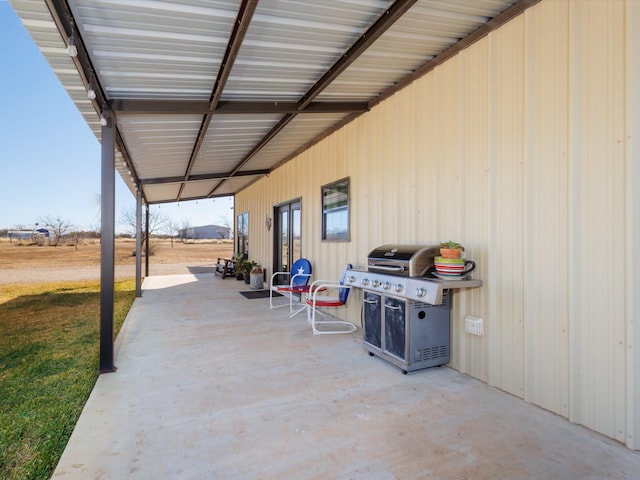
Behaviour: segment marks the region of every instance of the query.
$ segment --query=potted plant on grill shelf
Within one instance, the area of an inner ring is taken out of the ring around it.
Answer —
[[[447,258],[461,258],[464,247],[460,244],[456,242],[450,241],[445,242],[440,242],[440,253],[442,257]]]

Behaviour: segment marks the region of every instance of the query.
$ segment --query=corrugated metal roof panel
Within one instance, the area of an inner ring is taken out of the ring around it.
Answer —
[[[187,199],[192,198],[206,198],[211,191],[221,180],[209,180],[207,181],[196,181],[190,182],[186,184],[182,193],[182,197]]]
[[[320,2],[281,0],[261,0],[258,5],[245,39],[235,62],[234,67],[222,97],[226,100],[235,99],[289,100],[296,101],[339,59],[354,41],[358,39],[391,2],[375,0]]]
[[[156,115],[119,115],[118,120],[118,125],[133,161],[134,166],[143,179],[184,175],[197,133],[201,123],[201,117],[197,115],[161,116]]]
[[[111,98],[155,98],[208,99],[237,13],[239,2],[224,0],[169,2],[142,2],[87,0],[78,0],[69,3],[77,24],[104,89]]]
[[[203,180],[227,175],[234,171],[269,171],[309,145],[350,115],[349,109],[333,106],[330,114],[306,109],[311,101],[362,101],[353,111],[360,112],[433,58],[516,2],[491,0],[420,0],[413,4],[388,0],[344,0],[313,2],[302,0],[262,0],[256,3],[224,0],[187,0],[183,2],[108,0],[71,0],[47,3],[31,0],[10,0],[93,132],[100,138],[99,112],[104,108],[115,107],[123,157],[130,160],[116,167],[133,193],[138,179],[143,180],[144,201],[155,203],[201,195],[215,189],[214,196],[238,191],[256,179],[249,177],[224,180]],[[65,52],[67,33],[72,26],[87,54],[71,60]],[[91,78],[101,87],[100,104],[87,98],[86,89]],[[244,101],[238,110],[230,108],[224,114],[210,113],[221,102]],[[284,108],[270,108],[268,102],[292,102]],[[536,0],[520,0],[519,12]],[[166,185],[144,183],[144,180],[166,181]],[[220,81],[221,93],[213,89],[216,80]],[[363,42],[367,48],[352,49]],[[191,187],[190,181],[204,182]],[[176,182],[186,177],[192,180]]]
[[[230,172],[249,152],[253,147],[280,119],[281,115],[258,115],[220,115],[215,117],[211,123],[204,142],[203,146],[192,170],[192,174],[204,174],[212,171],[223,172]]]
[[[164,202],[168,200],[173,200],[177,197],[179,192],[180,184],[170,183],[171,184],[147,185],[144,186],[144,191],[147,198],[148,203],[159,203]]]
[[[276,163],[289,156],[302,146],[310,142],[315,138],[330,128],[345,117],[345,114],[306,114],[295,117],[280,133],[252,158],[244,166],[242,170],[257,170],[271,167]]]
[[[488,20],[511,5],[514,1],[472,0],[455,2],[451,1],[446,2],[429,0],[420,0],[409,12],[401,18],[390,28],[319,96],[319,100],[335,100],[348,98],[369,99],[379,94],[405,76],[410,74],[483,24]]]
[[[259,176],[242,176],[238,177],[234,177],[222,182],[215,192],[216,196],[232,195],[241,190],[245,188],[259,178]]]
[[[65,51],[66,46],[44,2],[36,1],[29,2],[12,2],[14,7],[32,37],[63,86],[89,126],[100,137],[100,131],[99,118],[91,102],[88,98],[84,85],[72,58]]]

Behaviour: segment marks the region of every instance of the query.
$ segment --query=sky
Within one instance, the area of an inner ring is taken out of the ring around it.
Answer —
[[[100,167],[101,159],[100,144],[77,109],[7,0],[0,1],[0,229],[20,227],[32,228],[47,217],[59,218],[79,230],[98,230],[100,225]],[[179,225],[188,223],[192,226],[215,224],[233,225],[233,200],[229,197],[150,206],[151,211],[157,211]],[[116,232],[127,232],[131,229],[123,222],[121,212],[135,210],[135,198],[116,173]]]

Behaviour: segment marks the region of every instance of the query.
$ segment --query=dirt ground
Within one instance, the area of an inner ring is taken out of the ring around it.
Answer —
[[[84,280],[100,278],[100,240],[85,240],[77,246],[45,246],[33,245],[26,242],[11,242],[3,237],[0,241],[0,284],[49,281]],[[198,240],[187,243],[178,242],[165,239],[161,240],[153,239],[150,244],[152,253],[150,257],[150,275],[162,275],[193,272],[212,272],[218,257],[230,257],[233,253],[233,241]],[[115,268],[116,278],[129,278],[135,276],[135,239],[117,239],[115,245]]]

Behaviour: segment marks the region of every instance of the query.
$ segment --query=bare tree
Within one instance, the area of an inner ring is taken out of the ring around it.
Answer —
[[[59,216],[54,217],[48,215],[43,218],[39,223],[49,230],[49,244],[53,246],[57,246],[61,240],[73,227],[69,222]]]
[[[228,215],[220,215],[218,218],[218,225],[224,227],[228,229],[228,238],[232,238],[233,234],[233,224],[231,217]]]
[[[180,227],[179,223],[172,219],[168,219],[165,228],[166,233],[170,236],[170,240],[172,248],[174,245],[174,238],[179,236],[180,232]]]
[[[192,229],[192,225],[190,219],[184,219],[181,221],[180,232],[180,238],[182,242],[182,243],[186,243],[186,241],[189,237],[190,235],[189,231]]]
[[[162,231],[166,228],[166,225],[169,221],[168,216],[158,210],[153,210],[149,209],[149,231],[145,231],[146,225],[144,215],[142,219],[142,242],[143,246],[147,238]],[[120,223],[131,228],[132,236],[135,236],[136,232],[136,209],[134,205],[133,207],[122,209],[120,216]]]

